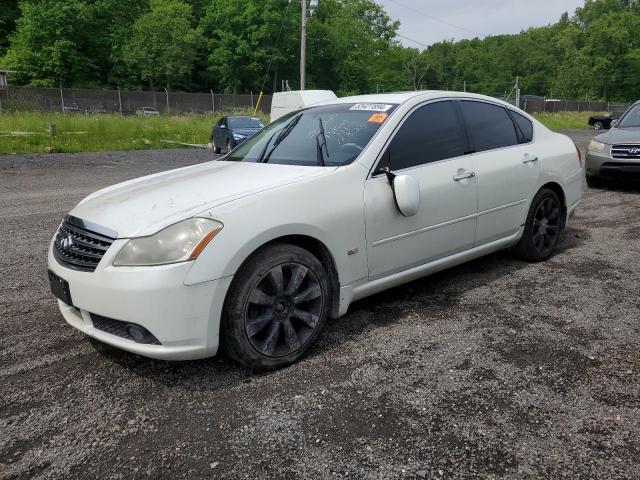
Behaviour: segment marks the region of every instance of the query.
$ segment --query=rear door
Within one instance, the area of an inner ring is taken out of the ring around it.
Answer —
[[[473,156],[473,168],[477,175],[478,189],[478,215],[476,239],[476,246],[515,234],[526,219],[526,209],[538,183],[540,171],[535,146],[532,141],[533,127],[529,120],[515,112],[510,112],[503,106],[487,102],[470,100],[462,100],[458,102],[464,119]]]
[[[418,182],[420,190],[420,206],[416,215],[406,218],[398,211],[388,179],[384,174],[376,173],[365,182],[365,211],[369,274],[370,279],[378,278],[471,248],[475,238],[477,203],[477,182],[472,170],[472,158],[466,154],[468,147],[461,119],[452,101],[446,100],[431,103],[418,107],[405,119],[391,140],[375,171],[387,165],[397,175],[404,174],[412,177]]]

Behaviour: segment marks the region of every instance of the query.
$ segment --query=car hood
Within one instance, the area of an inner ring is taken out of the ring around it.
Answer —
[[[283,165],[243,162],[215,161],[156,174],[132,180],[103,189],[88,196],[71,211],[70,215],[111,229],[118,233],[118,238],[127,238],[152,234],[171,224],[198,214],[224,203],[305,179],[330,173],[335,168]]]
[[[244,128],[246,129],[232,129],[233,134],[237,134],[247,136],[251,136],[253,135],[261,129],[248,129]]]
[[[614,128],[603,134],[596,136],[594,140],[611,145],[615,144],[634,143],[640,143],[640,127],[634,127],[632,128]]]

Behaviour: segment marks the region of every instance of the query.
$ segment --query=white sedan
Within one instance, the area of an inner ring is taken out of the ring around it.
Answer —
[[[345,315],[351,302],[423,276],[502,249],[511,249],[521,260],[540,261],[551,257],[569,218],[581,200],[583,173],[579,153],[569,138],[552,132],[515,107],[488,97],[452,92],[416,92],[343,98],[294,112],[271,124],[220,160],[156,174],[109,187],[87,197],[67,215],[52,241],[48,257],[50,285],[68,324],[103,342],[148,357],[173,360],[196,359],[215,355],[221,347],[235,360],[250,367],[275,368],[297,361],[318,337],[327,318]]]

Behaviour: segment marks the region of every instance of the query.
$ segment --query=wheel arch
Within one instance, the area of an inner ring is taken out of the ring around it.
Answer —
[[[294,245],[299,247],[307,251],[320,261],[329,276],[329,280],[331,291],[331,302],[330,317],[335,319],[338,315],[340,296],[340,283],[338,271],[334,257],[328,247],[321,241],[313,236],[301,234],[290,234],[281,236],[268,240],[253,250],[243,261],[238,270],[242,268],[248,261],[266,247],[278,243]]]
[[[568,207],[567,206],[566,195],[564,190],[562,186],[558,183],[554,181],[550,181],[541,186],[538,190],[539,191],[546,188],[554,192],[559,198],[561,202],[563,218],[563,224],[566,224],[567,216],[567,211]]]

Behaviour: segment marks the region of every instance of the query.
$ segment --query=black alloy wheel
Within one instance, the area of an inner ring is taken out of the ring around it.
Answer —
[[[560,219],[561,219],[560,206],[553,197],[545,197],[539,204],[534,215],[533,228],[533,245],[540,256],[545,256],[550,255],[557,244],[561,230]]]
[[[331,299],[330,280],[324,265],[310,252],[295,245],[279,243],[265,246],[250,257],[238,270],[229,289],[223,310],[221,334],[222,346],[231,358],[248,367],[262,369],[270,369],[289,365],[302,357],[319,335],[329,314]]]
[[[308,268],[300,263],[290,262],[273,267],[253,288],[248,298],[244,317],[245,331],[253,347],[263,355],[276,358],[286,356],[295,352],[308,342],[318,324],[323,307],[322,289],[318,277]]]
[[[544,188],[537,193],[532,202],[520,241],[513,249],[514,254],[519,258],[526,261],[537,262],[548,259],[554,252],[559,242],[565,223],[565,213],[561,202],[557,194],[552,190]]]

